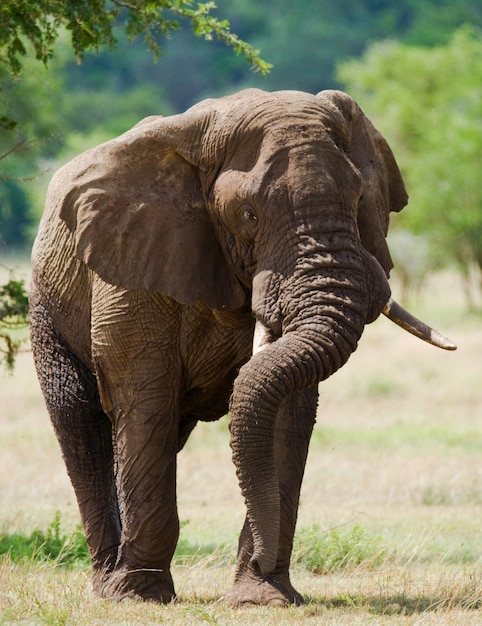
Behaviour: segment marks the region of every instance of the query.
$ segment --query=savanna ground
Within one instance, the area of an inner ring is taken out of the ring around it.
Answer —
[[[482,362],[482,314],[468,313],[455,274],[434,277],[425,294],[412,301],[410,308],[452,338],[459,345],[457,353],[442,352],[407,335],[383,318],[367,328],[358,349],[344,369],[322,385],[318,421],[312,442],[301,499],[293,579],[296,587],[304,594],[308,604],[300,608],[228,608],[221,602],[232,581],[237,537],[245,512],[230,458],[226,420],[197,428],[179,459],[178,497],[182,531],[174,572],[179,602],[166,607],[129,602],[111,603],[93,597],[86,564],[69,565],[32,557],[14,561],[8,554],[0,557],[0,624],[138,625],[142,624],[308,624],[347,625],[366,624],[411,625],[478,624],[482,622]],[[2,406],[0,449],[0,532],[5,539],[29,535],[33,530],[50,528],[58,510],[65,535],[74,531],[79,521],[75,500],[47,416],[33,370],[30,353],[20,357],[13,377],[0,376],[0,395]]]

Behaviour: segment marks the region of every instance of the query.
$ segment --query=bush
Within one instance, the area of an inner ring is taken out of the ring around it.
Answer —
[[[293,562],[303,566],[309,571],[316,574],[326,574],[342,570],[351,570],[361,566],[373,568],[382,564],[386,558],[387,550],[382,544],[379,537],[370,537],[358,524],[350,529],[339,529],[323,530],[318,523],[300,531],[295,538],[293,553]]]
[[[0,364],[5,366],[7,370],[12,371],[14,366],[16,356],[25,340],[24,338],[14,338],[15,332],[28,326],[28,295],[25,289],[25,284],[23,279],[16,280],[12,275],[6,285],[0,286]]]

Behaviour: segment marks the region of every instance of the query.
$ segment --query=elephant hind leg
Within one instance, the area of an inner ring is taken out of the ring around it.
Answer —
[[[94,591],[101,589],[105,578],[115,565],[120,540],[121,528],[114,472],[114,459],[111,423],[101,406],[95,377],[75,355],[58,334],[45,308],[40,304],[31,305],[30,316],[32,349],[39,380],[49,413],[76,496],[94,570]]]

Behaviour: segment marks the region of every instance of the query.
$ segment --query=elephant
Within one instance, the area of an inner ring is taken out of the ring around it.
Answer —
[[[122,135],[87,151],[60,168],[52,178],[33,250],[30,307],[31,342],[38,379],[76,496],[92,562],[93,593],[111,599],[134,598],[167,604],[177,598],[170,568],[180,529],[176,501],[176,459],[198,421],[212,421],[230,413],[230,447],[247,514],[240,536],[233,584],[225,599],[229,604],[300,605],[304,598],[290,583],[290,563],[301,485],[318,402],[318,384],[342,367],[356,348],[365,326],[383,313],[421,338],[448,350],[455,344],[415,318],[392,299],[388,279],[392,264],[386,240],[390,211],[399,212],[409,199],[398,167],[389,145],[350,95],[330,89],[314,95],[297,91],[267,92],[251,88],[224,97],[207,99],[176,115],[147,117]]]

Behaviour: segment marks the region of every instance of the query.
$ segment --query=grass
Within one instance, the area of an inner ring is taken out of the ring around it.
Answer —
[[[178,624],[334,624],[475,624],[480,624],[480,573],[453,567],[444,569],[442,574],[437,566],[387,564],[380,570],[372,571],[363,569],[320,576],[307,575],[297,578],[305,587],[307,604],[300,608],[277,609],[269,608],[229,609],[220,602],[218,594],[225,586],[224,579],[228,573],[224,567],[209,568],[202,562],[184,571],[176,567],[175,574],[184,576],[181,600],[175,605],[163,607],[126,601],[118,604],[96,599],[90,593],[88,576],[84,570],[67,570],[45,565],[34,565],[19,567],[2,567],[2,585],[9,590],[2,595],[2,623],[45,624],[155,624],[159,623]]]
[[[355,569],[361,565],[373,567],[381,563],[386,553],[378,538],[370,538],[358,524],[348,529],[322,529],[318,523],[310,527],[301,529],[298,533],[293,552],[293,562],[316,574],[327,573],[339,570]],[[5,556],[14,564],[39,564],[48,563],[64,567],[89,567],[90,563],[86,541],[80,525],[67,535],[61,527],[60,511],[56,511],[54,518],[45,531],[39,528],[27,534],[19,532],[7,533],[0,533],[0,557]],[[202,545],[193,544],[184,537],[178,543],[173,561],[175,566],[191,566],[203,561],[215,566],[234,565],[234,546],[214,543]]]
[[[200,424],[179,457],[178,499],[182,528],[173,572],[180,601],[175,605],[164,607],[126,602],[116,604],[97,599],[91,593],[84,538],[78,531],[79,519],[76,504],[36,381],[29,353],[20,355],[14,376],[0,376],[0,396],[2,403],[2,434],[0,448],[0,624],[101,625],[176,624],[295,624],[470,625],[480,624],[482,605],[482,556],[480,534],[482,523],[482,390],[482,318],[475,312],[467,313],[454,276],[442,275],[433,282],[427,295],[411,305],[412,310],[450,336],[460,346],[456,353],[445,353],[413,339],[383,319],[368,327],[357,351],[343,369],[321,386],[320,408],[303,485],[293,560],[293,583],[306,597],[306,607],[282,609],[269,608],[230,609],[221,602],[232,581],[237,538],[245,513],[230,456],[226,418],[215,424]]]
[[[61,529],[60,512],[56,510],[54,518],[45,531],[37,528],[28,534],[17,532],[0,534],[0,555],[7,555],[10,560],[15,563],[38,562],[52,562],[57,566],[83,567],[89,565],[88,551],[84,535],[79,524],[68,536]]]

